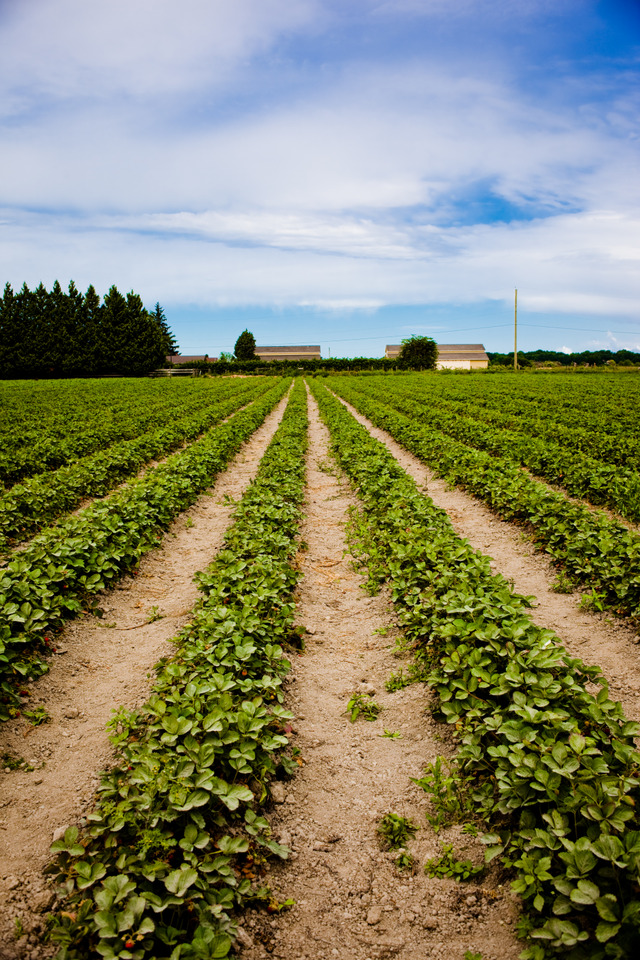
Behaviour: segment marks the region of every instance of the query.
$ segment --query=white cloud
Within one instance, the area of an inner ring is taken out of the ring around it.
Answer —
[[[636,257],[640,220],[581,215],[510,226],[500,225],[443,230],[442,253],[434,257],[390,258],[372,248],[367,256],[351,257],[327,249],[282,249],[275,246],[236,245],[188,234],[146,233],[88,223],[75,232],[65,221],[32,214],[0,229],[0,259],[5,265],[5,275],[17,283],[74,279],[83,289],[91,282],[104,291],[113,281],[123,289],[138,289],[147,302],[214,304],[218,305],[271,304],[281,306],[306,305],[337,309],[372,309],[383,304],[472,303],[482,300],[511,301],[514,286],[518,286],[521,313],[600,315],[640,322],[637,305],[640,300],[640,275],[628,267],[632,255]],[[616,260],[607,256],[612,237],[620,244],[621,256]]]
[[[286,78],[297,74],[277,45],[295,32],[306,32],[306,42],[340,20],[342,7],[319,0],[187,0],[179,6],[169,0],[119,0],[90,4],[83,0],[24,0],[0,8],[0,100],[4,121],[0,159],[0,249],[5,275],[15,283],[74,279],[82,286],[136,288],[151,302],[310,304],[337,310],[371,310],[384,303],[468,302],[507,299],[518,285],[523,310],[637,318],[640,208],[636,107],[623,82],[604,77],[559,80],[550,97],[525,95],[500,65],[449,63],[448,55],[375,65],[354,57],[331,67],[314,63],[318,86],[287,87]],[[367,0],[355,6],[381,21],[391,12],[440,16],[451,7],[439,0],[389,5]],[[528,17],[549,12],[549,0],[523,3],[509,0],[490,4],[492,17]],[[483,193],[505,208],[503,223],[463,224],[477,199],[481,221]],[[457,6],[457,15],[480,15],[485,5],[470,1]],[[278,87],[278,97],[260,96],[260,78]],[[515,207],[534,219],[510,222]]]
[[[103,100],[111,96],[157,100],[175,93],[214,86],[229,79],[230,72],[242,67],[251,56],[268,48],[281,33],[292,33],[316,20],[321,13],[315,0],[180,0],[114,0],[91,2],[84,0],[22,0],[4,7],[0,19],[3,54],[0,64],[0,89],[14,92],[14,107],[41,100]]]

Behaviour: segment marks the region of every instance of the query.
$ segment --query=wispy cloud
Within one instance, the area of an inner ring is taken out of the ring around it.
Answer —
[[[317,305],[337,311],[404,303],[468,303],[505,298],[516,284],[531,311],[637,318],[640,203],[638,95],[631,46],[625,61],[619,35],[614,58],[585,56],[588,34],[600,15],[596,2],[533,0],[464,1],[451,5],[440,0],[356,1],[346,6],[330,0],[186,0],[179,8],[170,0],[118,0],[98,5],[76,0],[0,1],[0,250],[6,278],[14,282],[62,279],[139,289],[153,303]],[[560,19],[574,25],[580,56],[551,27]]]

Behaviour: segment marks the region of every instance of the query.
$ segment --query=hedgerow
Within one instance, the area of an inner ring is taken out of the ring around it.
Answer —
[[[535,625],[528,614],[529,599],[515,594],[503,576],[491,574],[490,561],[455,534],[446,514],[425,497],[383,445],[373,439],[326,389],[315,383],[312,388],[331,432],[334,454],[357,490],[363,509],[352,516],[351,544],[368,568],[372,584],[388,581],[399,618],[427,680],[437,695],[436,715],[456,729],[458,774],[470,792],[475,815],[488,823],[487,858],[500,857],[504,865],[515,873],[514,890],[521,895],[525,913],[518,930],[528,943],[522,957],[532,960],[561,956],[570,960],[630,959],[640,948],[640,782],[638,777],[640,757],[633,744],[640,726],[627,720],[619,704],[610,701],[602,672],[568,655],[553,632]]]
[[[293,565],[305,486],[306,396],[300,383],[294,389],[283,420],[261,464],[258,475],[240,502],[220,553],[197,581],[203,596],[190,622],[176,639],[177,655],[161,663],[152,694],[139,713],[118,712],[110,724],[119,754],[114,768],[103,776],[97,805],[83,831],[73,827],[51,848],[57,857],[52,867],[64,896],[56,911],[51,938],[60,945],[59,960],[82,960],[97,955],[112,960],[190,960],[227,957],[234,933],[233,912],[251,899],[269,899],[269,891],[255,886],[266,855],[287,856],[288,851],[274,841],[260,809],[269,798],[269,781],[296,766],[286,755],[286,721],[293,716],[283,708],[282,682],[290,666],[284,647],[299,644],[292,594],[300,575]]]

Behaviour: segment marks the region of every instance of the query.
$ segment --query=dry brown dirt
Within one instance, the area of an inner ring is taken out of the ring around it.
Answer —
[[[289,861],[272,866],[269,880],[280,899],[293,898],[296,906],[277,917],[250,910],[242,922],[238,952],[247,960],[273,956],[294,960],[363,960],[394,956],[404,960],[462,960],[466,950],[482,954],[484,960],[515,960],[522,948],[513,930],[519,907],[494,865],[480,883],[463,884],[427,878],[421,866],[449,841],[460,856],[482,862],[481,844],[455,827],[436,835],[425,820],[426,794],[409,779],[420,777],[426,763],[453,750],[446,728],[430,719],[428,689],[418,683],[394,693],[385,692],[385,681],[405,663],[396,649],[393,611],[385,593],[369,598],[346,553],[344,522],[355,499],[346,480],[338,476],[328,450],[328,435],[312,400],[306,512],[302,537],[309,547],[299,555],[304,578],[299,588],[297,619],[310,630],[305,653],[296,657],[287,689],[304,766],[280,794],[269,815],[276,835],[293,850]],[[185,622],[198,595],[192,577],[212,560],[229,522],[231,505],[221,500],[225,493],[237,499],[249,483],[281,415],[282,403],[207,494],[174,524],[161,546],[142,560],[139,573],[102,598],[103,618],[86,617],[68,625],[61,639],[65,652],[53,659],[51,674],[31,686],[31,705],[45,705],[53,720],[34,729],[19,721],[0,727],[0,751],[29,759],[34,771],[0,772],[0,958],[42,958],[52,953],[37,940],[51,895],[41,874],[52,838],[90,809],[99,772],[113,756],[104,726],[117,705],[133,708],[147,697],[153,664],[171,650],[170,640]],[[556,573],[514,526],[500,521],[478,501],[432,477],[426,466],[368,423],[371,434],[383,440],[405,468],[449,514],[458,533],[493,558],[493,568],[512,580],[518,592],[535,596],[534,620],[555,629],[571,653],[600,664],[630,717],[640,719],[640,657],[634,632],[623,623],[579,610],[577,597],[556,594],[549,588]],[[378,820],[390,811],[412,819],[419,830],[408,846],[418,865],[415,873],[399,871],[377,837]],[[370,691],[383,709],[375,722],[349,721],[345,710],[351,693]],[[20,918],[29,936],[13,940],[15,918]],[[153,607],[164,616],[148,624]]]
[[[49,674],[30,685],[29,708],[45,707],[52,720],[34,728],[22,718],[0,725],[0,753],[26,758],[33,771],[0,770],[0,957],[43,957],[42,947],[34,945],[42,924],[41,916],[53,899],[41,876],[51,842],[69,825],[77,822],[91,806],[100,771],[111,762],[112,752],[105,725],[119,705],[131,709],[147,699],[154,664],[172,651],[170,641],[187,620],[199,594],[192,577],[207,566],[221,545],[234,505],[249,484],[285,410],[286,399],[279,404],[206,494],[174,522],[159,547],[142,557],[136,577],[127,577],[101,598],[102,617],[85,616],[68,624],[59,638],[58,653],[52,660]],[[16,919],[20,921],[30,937],[13,942]],[[148,622],[156,614],[162,618]]]
[[[609,682],[611,697],[620,701],[630,719],[640,720],[640,651],[637,632],[628,622],[610,615],[580,609],[581,593],[560,594],[551,589],[558,572],[546,556],[536,550],[523,529],[498,517],[479,500],[457,488],[450,488],[445,481],[435,476],[425,463],[403,448],[387,433],[375,427],[349,404],[341,401],[375,438],[383,442],[401,465],[436,504],[447,512],[456,532],[492,559],[492,569],[511,581],[516,592],[533,598],[532,619],[540,625],[554,629],[570,654],[600,667]]]
[[[446,728],[430,719],[428,690],[421,683],[387,694],[384,681],[404,663],[396,657],[391,603],[384,593],[372,598],[363,591],[364,577],[354,571],[345,543],[345,523],[349,506],[356,503],[347,481],[338,477],[328,450],[328,432],[319,419],[315,402],[311,400],[307,504],[302,536],[309,549],[301,555],[302,581],[297,602],[297,620],[311,631],[304,654],[296,659],[289,684],[291,709],[296,713],[297,742],[306,763],[282,795],[271,819],[276,835],[293,849],[292,861],[274,868],[269,879],[280,898],[295,898],[295,906],[277,919],[267,920],[262,912],[250,911],[243,929],[248,945],[241,957],[253,960],[268,956],[315,960],[361,960],[394,956],[403,960],[463,958],[465,951],[480,952],[485,960],[515,960],[521,949],[512,927],[518,914],[516,900],[500,884],[497,868],[489,871],[481,884],[428,878],[421,867],[427,859],[440,855],[442,842],[453,842],[456,852],[480,865],[484,848],[456,827],[436,835],[425,819],[426,794],[409,779],[420,777],[427,762],[450,752]],[[389,811],[410,818],[420,830],[407,847],[417,860],[415,873],[401,872],[394,863],[397,853],[383,850],[376,830],[381,817]],[[353,691],[374,689],[373,700],[383,708],[377,720],[350,722],[345,709]],[[396,740],[384,736],[384,730],[401,734]]]

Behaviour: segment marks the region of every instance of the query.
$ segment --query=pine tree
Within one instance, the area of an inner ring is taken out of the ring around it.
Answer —
[[[125,373],[124,366],[126,361],[128,334],[127,300],[113,284],[103,300],[98,348],[101,360],[102,370],[106,372]]]
[[[80,376],[88,372],[88,346],[86,336],[86,330],[84,304],[84,298],[72,280],[69,284],[64,313],[64,340],[61,361],[61,370],[65,375]]]
[[[7,281],[0,303],[0,373],[4,376],[12,376],[16,365],[16,350],[19,337],[18,308],[17,298],[10,284]]]
[[[100,298],[93,285],[89,285],[85,295],[83,305],[83,321],[85,352],[85,369],[88,374],[100,373],[104,370],[105,362],[101,347],[101,319],[102,309],[100,303]]]
[[[179,353],[179,347],[176,339],[168,324],[165,314],[161,305],[157,302],[151,316],[158,326],[164,339],[164,346],[165,356],[174,356]]]
[[[254,335],[245,329],[238,338],[235,345],[234,352],[236,360],[243,361],[256,359],[255,347],[256,343]]]

